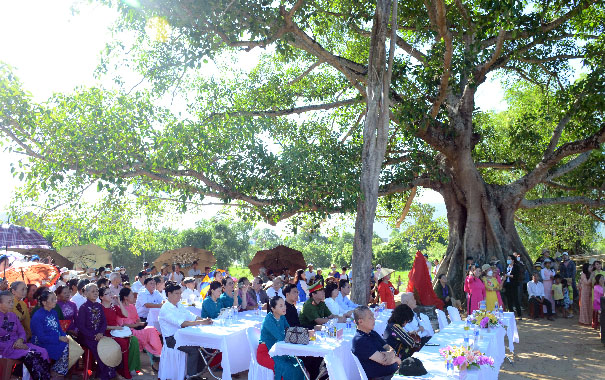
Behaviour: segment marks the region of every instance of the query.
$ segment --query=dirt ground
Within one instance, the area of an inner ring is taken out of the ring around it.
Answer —
[[[514,365],[506,361],[501,368],[499,379],[504,380],[522,379],[541,380],[560,380],[583,379],[600,380],[605,379],[605,346],[601,343],[598,332],[589,327],[579,326],[577,316],[570,319],[557,318],[554,322],[543,319],[517,321],[517,326],[520,338],[520,343],[515,345]]]

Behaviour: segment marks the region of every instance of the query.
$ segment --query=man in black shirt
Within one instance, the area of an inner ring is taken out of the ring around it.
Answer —
[[[353,314],[357,327],[357,332],[352,342],[352,353],[357,357],[365,372],[369,380],[390,380],[398,369],[402,361],[396,355],[394,351],[374,329],[375,321],[373,312],[366,306],[360,306],[355,309]]]
[[[299,296],[299,292],[295,284],[287,284],[283,289],[283,293],[285,298],[286,312],[285,316],[288,323],[291,327],[296,327],[301,326],[300,323],[297,309],[296,308],[296,303]]]

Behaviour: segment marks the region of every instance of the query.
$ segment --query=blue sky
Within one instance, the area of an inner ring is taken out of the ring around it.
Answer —
[[[0,5],[0,33],[3,37],[0,41],[0,60],[13,66],[25,87],[31,93],[35,100],[42,101],[55,92],[68,92],[77,86],[91,86],[99,83],[93,78],[93,73],[99,61],[100,53],[112,36],[108,29],[116,16],[115,12],[100,5],[82,1],[76,1],[76,14],[72,12],[73,1],[61,0],[1,0]],[[0,151],[0,220],[6,220],[3,212],[9,203],[11,195],[19,183],[10,173],[10,163],[22,159],[18,155]],[[502,89],[496,81],[488,81],[479,88],[477,95],[477,105],[486,110],[503,110],[506,106]],[[445,216],[445,209],[441,195],[427,189],[418,198],[421,202],[433,204],[437,208],[439,216]],[[182,216],[183,227],[191,226],[203,216],[197,214]],[[214,215],[220,207],[209,207],[204,210],[204,216]],[[388,235],[385,224],[378,224],[377,231],[381,236]],[[245,62],[256,57],[242,55],[241,60]],[[108,82],[102,84],[109,86]]]

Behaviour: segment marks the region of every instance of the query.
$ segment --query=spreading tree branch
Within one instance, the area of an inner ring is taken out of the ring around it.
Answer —
[[[345,100],[322,104],[304,106],[278,110],[254,111],[245,111],[247,110],[218,113],[213,113],[206,118],[205,121],[206,122],[216,117],[226,116],[233,117],[278,117],[297,114],[300,114],[312,111],[327,110],[340,107],[362,103],[363,99],[347,99]]]
[[[605,200],[601,199],[592,199],[587,197],[581,196],[572,196],[568,197],[563,197],[545,198],[530,200],[525,199],[520,202],[520,207],[526,209],[531,209],[540,207],[544,206],[561,205],[570,205],[574,204],[583,205],[590,207],[596,208],[601,207],[605,207]]]
[[[506,31],[504,37],[505,40],[512,40],[525,39],[537,35],[547,33],[554,30],[596,2],[596,0],[583,0],[565,14],[550,22],[542,25],[538,28],[530,30],[519,29]],[[484,48],[497,43],[498,36],[485,39],[481,44]]]
[[[430,114],[431,118],[436,118],[439,112],[439,110],[447,94],[448,84],[451,71],[451,63],[453,55],[453,38],[447,24],[446,12],[446,8],[444,0],[435,0],[435,19],[439,34],[444,39],[445,45],[445,51],[443,61],[443,71],[441,77],[439,88],[439,94],[433,103]]]

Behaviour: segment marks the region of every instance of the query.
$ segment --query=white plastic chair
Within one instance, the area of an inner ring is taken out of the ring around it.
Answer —
[[[448,306],[447,309],[450,319],[453,322],[457,321],[461,321],[461,317],[458,309],[457,309],[452,306]]]
[[[424,313],[420,313],[421,324],[426,331],[431,335],[429,336],[433,336],[435,333],[430,321],[429,317],[425,314]]]
[[[361,380],[368,380],[368,378],[363,368],[356,355],[354,355],[351,351],[350,355],[352,356],[358,370]]]
[[[261,365],[257,362],[256,356],[259,343],[260,331],[257,327],[249,327],[246,331],[248,342],[250,348],[251,356],[248,375],[249,380],[274,380],[274,372],[268,368]]]
[[[435,309],[437,316],[439,327],[440,331],[449,325],[447,318],[445,314],[442,310],[438,309]]]
[[[159,365],[158,378],[161,380],[180,380],[185,378],[186,374],[186,364],[187,354],[175,348],[170,348],[167,346],[163,334],[163,346]]]

